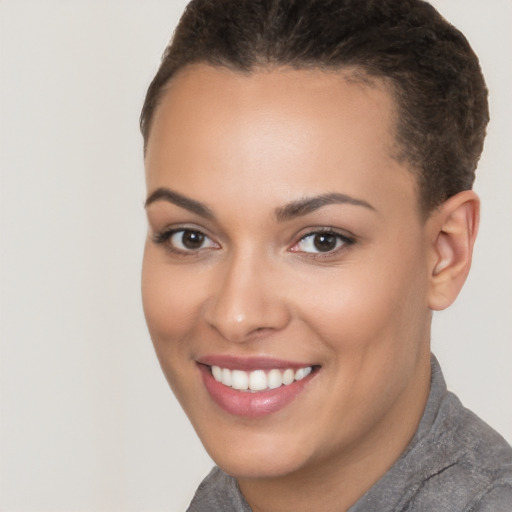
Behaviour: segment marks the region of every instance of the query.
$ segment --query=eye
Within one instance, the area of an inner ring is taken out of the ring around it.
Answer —
[[[311,233],[301,238],[298,243],[293,246],[291,250],[294,252],[315,253],[329,253],[337,250],[346,245],[350,245],[354,242],[351,239],[338,233],[331,231],[318,231],[320,232]]]
[[[205,234],[201,231],[192,229],[183,229],[173,229],[158,233],[153,238],[155,243],[160,244],[166,244],[170,250],[183,253],[195,252],[203,249],[212,248],[218,248],[218,244],[214,242]]]

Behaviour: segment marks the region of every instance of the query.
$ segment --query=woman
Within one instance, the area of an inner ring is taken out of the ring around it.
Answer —
[[[218,466],[200,486],[189,511],[375,510],[506,510],[512,500],[512,451],[505,441],[447,392],[439,366],[430,352],[431,313],[453,303],[467,276],[478,226],[479,200],[471,189],[488,119],[487,92],[477,59],[463,35],[441,18],[433,8],[421,1],[201,0],[190,3],[148,91],[141,118],[146,164],[148,231],[142,281],[144,308],[150,333],[164,373],[204,445]]]

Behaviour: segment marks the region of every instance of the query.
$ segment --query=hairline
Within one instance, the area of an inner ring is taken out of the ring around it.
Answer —
[[[336,74],[348,82],[366,87],[380,87],[392,98],[391,121],[393,128],[393,144],[389,146],[390,157],[400,164],[407,163],[408,171],[414,175],[414,186],[419,215],[422,221],[426,221],[431,213],[436,209],[436,205],[429,208],[425,205],[420,181],[422,177],[421,169],[408,157],[400,136],[401,123],[404,121],[400,99],[400,87],[396,79],[370,67],[359,63],[349,64],[327,65],[316,62],[296,62],[284,63],[260,60],[250,67],[244,68],[229,61],[217,61],[205,59],[201,59],[186,63],[175,70],[160,87],[154,103],[150,112],[149,123],[145,125],[143,154],[145,160],[147,148],[154,119],[162,102],[175,80],[192,68],[204,66],[219,70],[224,70],[241,75],[250,76],[259,73],[281,70],[293,70],[300,71],[317,70],[327,74]]]

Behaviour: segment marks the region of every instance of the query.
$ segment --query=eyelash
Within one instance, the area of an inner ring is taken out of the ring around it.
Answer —
[[[355,243],[355,238],[348,236],[330,228],[319,228],[308,232],[301,236],[297,242],[290,248],[290,252],[300,253],[309,258],[319,260],[333,257]],[[179,233],[188,233],[198,235],[218,246],[215,242],[211,241],[211,238],[199,229],[182,227],[178,228],[168,228],[154,234],[152,237],[154,243],[160,245],[165,245],[168,251],[179,256],[197,256],[200,251],[213,247],[202,247],[195,249],[184,250],[173,246],[170,242],[173,236]],[[320,235],[336,237],[336,246],[333,250],[314,252],[301,251],[293,248],[311,237],[315,237]],[[339,241],[342,244],[338,245]]]

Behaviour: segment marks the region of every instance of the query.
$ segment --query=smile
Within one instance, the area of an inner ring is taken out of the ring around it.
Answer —
[[[296,370],[289,368],[284,370],[278,369],[271,369],[268,371],[260,369],[252,371],[248,371],[224,368],[215,365],[211,367],[211,372],[215,380],[223,385],[239,391],[254,392],[258,392],[280,388],[282,386],[288,386],[294,382],[302,380],[312,372],[313,368],[312,366],[303,367]]]
[[[263,358],[243,359],[235,357],[221,356],[223,357],[204,357],[198,364],[203,383],[207,392],[214,403],[230,415],[257,418],[273,414],[286,407],[304,393],[309,384],[321,370],[321,366],[285,362],[280,360]]]

